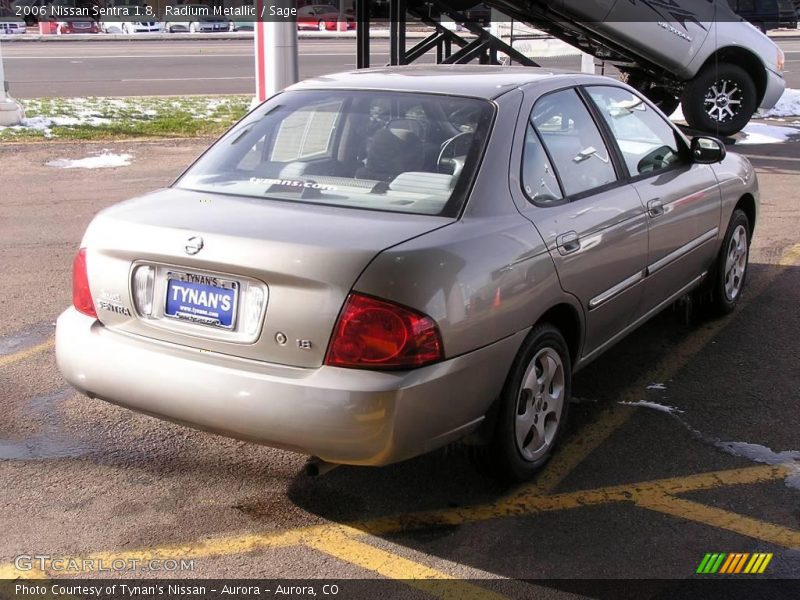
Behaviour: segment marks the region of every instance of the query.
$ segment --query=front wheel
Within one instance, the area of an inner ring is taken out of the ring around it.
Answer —
[[[714,267],[710,283],[711,289],[711,302],[710,307],[714,315],[720,316],[731,313],[735,308],[743,292],[749,258],[749,246],[751,227],[748,217],[742,210],[738,209],[733,213]]]
[[[752,79],[745,70],[738,66],[728,63],[721,63],[717,65],[711,64],[706,67],[684,87],[682,98],[683,111],[689,125],[694,128],[719,135],[732,135],[743,129],[757,109],[757,89]]]
[[[566,342],[558,329],[547,323],[534,328],[525,341],[513,364],[501,396],[498,418],[491,443],[491,458],[493,467],[505,479],[519,482],[531,478],[547,461],[553,452],[567,419],[571,389],[571,362]]]

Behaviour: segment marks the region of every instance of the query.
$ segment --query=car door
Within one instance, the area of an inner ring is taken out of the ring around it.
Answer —
[[[647,258],[647,232],[645,211],[635,190],[620,179],[619,163],[608,147],[584,99],[574,87],[542,95],[524,114],[517,143],[523,145],[520,175],[512,177],[512,193],[523,200],[517,203],[524,215],[533,222],[546,244],[554,263],[562,288],[577,298],[584,309],[586,327],[583,356],[597,352],[629,324],[639,304],[642,280]]]
[[[611,85],[588,86],[584,89],[602,115],[631,179],[631,184],[638,194],[647,211],[649,245],[644,293],[636,317],[650,313],[697,281],[713,260],[716,240],[719,234],[721,211],[721,198],[716,177],[710,166],[692,162],[687,142],[681,133],[658,111],[637,94],[625,88]]]

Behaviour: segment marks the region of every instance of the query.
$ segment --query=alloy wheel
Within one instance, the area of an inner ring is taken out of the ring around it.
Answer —
[[[748,247],[747,233],[745,229],[742,225],[738,225],[731,236],[726,256],[725,267],[725,282],[724,282],[726,298],[730,301],[735,300],[741,291],[743,283],[747,263]]]
[[[517,408],[515,426],[515,435],[518,450],[525,460],[534,461],[545,454],[553,443],[557,432],[565,396],[565,372],[563,363],[557,351],[549,347],[544,347],[536,354],[526,370],[517,400]]]

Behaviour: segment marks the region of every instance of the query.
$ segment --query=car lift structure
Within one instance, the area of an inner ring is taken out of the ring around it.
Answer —
[[[476,22],[470,20],[464,12],[453,7],[453,3],[446,0],[432,0],[424,2],[417,0],[389,0],[390,42],[390,66],[410,64],[435,48],[437,64],[464,64],[477,59],[482,64],[499,64],[498,52],[506,53],[514,62],[527,66],[539,66],[535,62],[516,50],[509,44],[487,31]],[[369,0],[355,0],[357,26],[357,68],[367,68],[371,65]],[[435,29],[434,33],[415,44],[411,49],[407,49],[406,38],[410,16],[415,23],[422,23]],[[468,39],[442,24],[441,19],[430,16],[430,8],[460,25],[474,37]]]

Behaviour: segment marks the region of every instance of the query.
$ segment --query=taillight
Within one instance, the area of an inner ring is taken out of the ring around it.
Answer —
[[[353,292],[348,298],[335,327],[324,363],[331,366],[372,369],[405,369],[423,366],[441,360],[443,356],[443,346],[437,325],[430,317],[399,305]]]
[[[73,306],[80,312],[88,316],[97,317],[88,281],[86,262],[86,248],[81,248],[75,257],[73,264]]]

